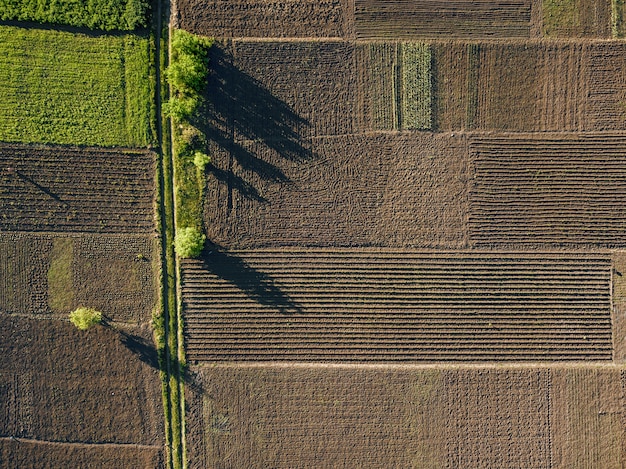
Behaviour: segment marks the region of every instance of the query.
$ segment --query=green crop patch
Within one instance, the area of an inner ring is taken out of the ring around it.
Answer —
[[[2,26],[0,30],[0,92],[0,140],[10,142],[71,144],[101,146],[145,146],[153,141],[151,122],[153,84],[149,64],[151,49],[148,38],[132,35],[90,37],[83,34]]]
[[[0,0],[0,20],[9,20],[31,21],[45,23],[59,24],[105,30],[133,30],[147,25],[147,15],[149,2],[145,0],[91,0],[87,1],[23,0]]]
[[[374,129],[379,130],[397,130],[397,81],[396,76],[398,48],[397,43],[371,43],[369,46],[369,72],[371,77],[372,115],[372,124]]]
[[[432,90],[431,67],[431,45],[420,43],[402,43],[401,48],[401,70],[402,96],[401,119],[403,129],[419,130],[430,129],[432,125]]]

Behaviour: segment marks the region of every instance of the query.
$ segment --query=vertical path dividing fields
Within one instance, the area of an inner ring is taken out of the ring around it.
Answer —
[[[157,106],[157,128],[161,158],[159,170],[159,214],[162,248],[162,281],[163,341],[160,345],[161,353],[160,360],[163,385],[163,394],[165,418],[166,442],[168,453],[167,465],[171,469],[185,468],[184,429],[184,403],[182,373],[181,367],[183,348],[181,337],[177,291],[177,267],[173,244],[175,232],[175,211],[173,177],[173,167],[170,120],[163,117],[162,110],[162,101],[169,95],[162,73],[169,61],[170,16],[168,0],[159,0],[157,4],[156,25],[156,50]]]

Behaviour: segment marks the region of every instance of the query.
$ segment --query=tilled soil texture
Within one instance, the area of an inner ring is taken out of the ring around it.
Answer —
[[[213,154],[213,165],[209,168],[205,207],[205,222],[210,240],[225,247],[292,246],[408,246],[458,248],[466,245],[468,206],[467,200],[469,163],[466,138],[460,135],[420,133],[403,133],[319,138],[309,139],[305,142],[311,153],[291,158],[262,142],[247,142],[239,144],[229,153],[224,150]]]
[[[10,461],[11,465],[5,467],[47,469],[70,468],[113,468],[158,469],[164,468],[164,453],[161,448],[141,445],[89,444],[44,442],[20,439],[0,438],[0,461]]]
[[[193,361],[283,361],[382,362],[526,360],[610,360],[612,356],[611,314],[611,258],[607,255],[556,254],[456,253],[349,249],[299,250],[212,251],[204,260],[187,260],[182,262],[182,286],[187,358]]]
[[[141,322],[150,321],[157,295],[156,275],[153,269],[153,262],[158,253],[155,238],[144,235],[131,236],[80,234],[68,234],[0,233],[0,313],[31,314],[47,316],[56,313],[65,315],[78,306],[89,306],[100,310],[111,320],[121,322]]]
[[[470,147],[473,157],[474,175],[471,193],[470,239],[474,245],[480,246],[500,244],[535,245],[540,243],[621,246],[626,242],[626,138],[620,135],[593,134],[562,135],[512,135],[477,137],[471,140]]]
[[[0,398],[3,404],[0,408],[0,435],[21,438],[62,442],[138,444],[154,447],[149,453],[162,450],[164,438],[159,373],[156,353],[149,328],[128,328],[116,330],[110,327],[97,326],[87,331],[79,331],[68,320],[45,320],[0,314]]]
[[[393,1],[385,0],[355,0],[355,25],[356,37],[362,39],[372,39],[391,38],[398,39],[423,38],[447,38],[451,37],[468,38],[478,37],[509,38],[531,37],[531,14],[532,0],[484,0],[478,1],[460,0],[424,0],[420,1],[400,0]]]
[[[185,0],[177,1],[177,22],[179,27],[194,33],[212,37],[343,37],[351,34],[353,27],[352,14],[353,0]]]
[[[624,462],[622,454],[625,370],[615,367],[591,367],[568,369],[554,367],[442,368],[390,367],[249,367],[235,366],[193,367],[193,383],[187,387],[188,451],[191,468],[213,467],[218,468],[246,467],[307,468],[363,467],[372,468],[409,467],[480,469],[503,468],[590,467],[599,468],[620,467]]]
[[[2,144],[0,148],[0,203],[2,210],[0,217],[0,231],[66,231],[112,233],[126,233],[149,232],[154,231],[154,180],[156,157],[153,152],[133,150],[11,145]]]
[[[626,44],[619,42],[559,42],[533,41],[501,44],[493,43],[433,43],[433,127],[438,130],[476,129],[481,130],[539,131],[589,131],[626,130],[626,112],[622,103],[626,100]]]

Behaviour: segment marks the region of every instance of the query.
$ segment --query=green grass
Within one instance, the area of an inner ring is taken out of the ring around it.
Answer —
[[[576,29],[580,27],[580,20],[577,0],[543,0],[543,33],[547,36],[559,37],[570,36]]]
[[[149,65],[152,48],[148,39],[134,35],[106,36],[91,37],[74,33],[0,26],[0,82],[4,83],[0,90],[0,140],[12,142],[72,144],[106,146],[122,146],[143,147],[154,141],[151,120],[154,115],[152,93],[154,82]]]
[[[402,129],[417,130],[432,129],[432,85],[431,68],[432,54],[430,45],[422,43],[402,43],[401,48],[401,84],[402,94],[400,120]]]
[[[147,25],[147,15],[149,2],[145,0],[91,0],[87,1],[73,0],[0,0],[0,20],[10,20],[31,21],[45,23],[59,24],[105,30],[133,30]]]
[[[68,313],[73,306],[75,293],[74,293],[72,264],[73,258],[73,238],[55,238],[53,241],[53,246],[51,251],[48,272],[48,304],[52,311],[59,313]]]

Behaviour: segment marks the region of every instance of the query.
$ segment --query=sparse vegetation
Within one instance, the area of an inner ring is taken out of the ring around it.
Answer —
[[[0,20],[6,20],[33,21],[43,23],[61,24],[79,27],[84,27],[109,31],[114,30],[133,30],[147,25],[147,15],[149,2],[145,0],[91,0],[87,1],[23,0],[0,0]]]
[[[175,248],[176,252],[180,257],[187,258],[198,257],[203,250],[206,237],[201,231],[194,227],[187,227],[178,230],[175,239]]]
[[[0,140],[11,142],[77,144],[83,145],[144,147],[153,141],[151,123],[153,82],[150,76],[150,45],[148,39],[134,35],[106,36],[91,37],[74,33],[0,26],[0,80],[3,84],[0,91]]]
[[[70,313],[70,320],[78,329],[83,330],[87,330],[96,325],[102,323],[103,318],[102,313],[94,309],[85,307],[80,307]]]
[[[401,117],[403,129],[418,130],[430,129],[432,125],[432,90],[431,67],[431,46],[424,43],[404,43],[401,47],[401,62],[402,72],[401,76],[402,90],[402,98]]]
[[[72,307],[74,299],[73,274],[72,270],[73,250],[73,238],[55,238],[50,256],[50,264],[48,270],[48,304],[51,310],[55,312],[65,312]]]
[[[580,18],[577,6],[577,0],[543,0],[543,31],[546,36],[568,36],[580,26]]]

